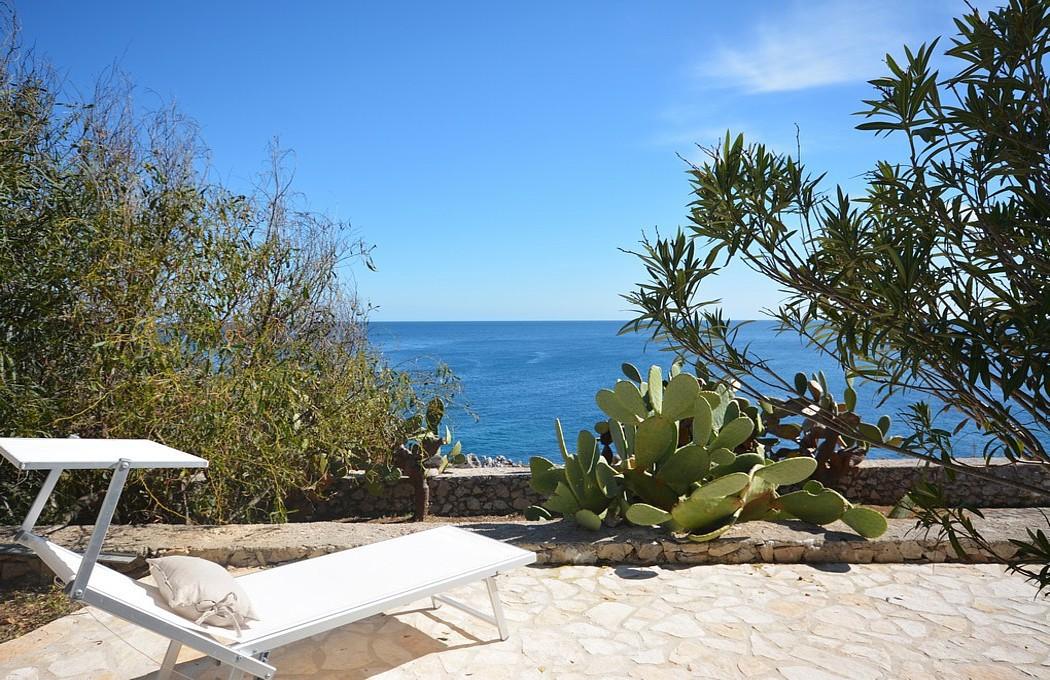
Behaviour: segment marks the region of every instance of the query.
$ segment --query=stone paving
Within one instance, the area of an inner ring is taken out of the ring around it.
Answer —
[[[582,566],[519,569],[498,579],[513,637],[500,643],[490,626],[446,606],[432,611],[420,606],[377,616],[273,652],[279,679],[419,678],[549,678],[554,679],[775,678],[793,680],[904,678],[915,680],[939,678],[1050,678],[1050,601],[1036,598],[1034,587],[994,566],[946,564],[908,565],[783,565],[749,564],[690,567]],[[0,647],[0,677],[9,680],[50,680],[60,678],[152,678],[166,644],[161,638],[87,608]],[[224,678],[213,664],[187,651],[177,670],[192,678]],[[487,603],[482,588],[460,590],[459,597],[481,608]]]

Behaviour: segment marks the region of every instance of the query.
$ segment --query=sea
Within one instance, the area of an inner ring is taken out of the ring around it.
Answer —
[[[621,365],[628,361],[645,373],[651,364],[662,365],[665,377],[674,357],[642,334],[619,334],[623,321],[467,321],[461,322],[371,322],[368,336],[394,368],[427,372],[444,362],[461,381],[462,391],[445,419],[467,452],[490,457],[503,456],[515,462],[526,462],[532,454],[557,459],[558,451],[554,431],[555,418],[560,419],[568,440],[574,441],[577,430],[590,429],[603,417],[595,402],[595,392],[622,379]],[[742,326],[739,339],[790,381],[795,372],[824,371],[831,389],[841,400],[845,379],[835,362],[805,346],[795,334],[777,333],[774,321],[755,321]],[[874,389],[857,384],[859,414],[871,423],[883,414],[892,416],[891,434],[908,435],[898,415],[913,398],[901,393],[880,404]],[[984,440],[971,428],[964,428],[953,440],[957,455],[981,456]],[[951,432],[961,417],[948,412],[938,418],[937,425]],[[895,457],[889,452],[874,450],[870,457]]]

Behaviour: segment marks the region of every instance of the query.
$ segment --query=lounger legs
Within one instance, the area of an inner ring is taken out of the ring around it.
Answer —
[[[226,680],[242,680],[243,678],[250,677],[244,672],[234,667],[230,667],[229,674]],[[268,661],[270,652],[266,651],[267,652],[260,652],[253,655],[256,659],[265,663]]]
[[[182,643],[172,640],[169,644],[168,648],[157,676],[157,680],[170,680],[180,652],[182,647]],[[239,680],[244,677],[244,672],[234,667],[229,667],[228,680]],[[265,663],[268,660],[269,652],[262,652],[254,655],[259,660]]]
[[[227,675],[227,680],[241,680],[244,678],[249,677],[246,672],[240,670],[235,667],[230,667],[228,677]],[[269,657],[270,651],[260,652],[253,655],[257,659],[263,662],[267,662]]]
[[[182,647],[182,643],[172,640],[169,644],[168,648],[157,676],[157,680],[169,680]]]
[[[508,630],[497,588],[495,577],[490,577],[485,580],[493,612],[491,615],[472,606],[444,594],[433,595],[432,599],[435,609],[438,603],[443,603],[458,609],[470,615],[496,626],[501,640],[507,640],[509,636]]]
[[[264,662],[268,662],[270,654],[269,650],[264,652],[261,652],[255,655],[258,660]]]
[[[508,640],[509,634],[505,618],[495,579],[493,576],[485,579],[486,585],[490,599],[499,634],[501,640]]]

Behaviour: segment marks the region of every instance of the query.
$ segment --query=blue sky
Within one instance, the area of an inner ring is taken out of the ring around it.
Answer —
[[[728,128],[783,150],[794,150],[796,124],[800,127],[804,161],[850,187],[877,157],[895,157],[899,147],[853,130],[868,79],[882,74],[882,54],[952,31],[951,17],[966,10],[961,0],[843,2],[344,3],[204,2],[16,2],[24,44],[54,63],[71,88],[88,91],[95,78],[116,65],[134,81],[136,104],[148,109],[174,103],[198,123],[217,176],[236,186],[247,186],[263,168],[269,139],[295,151],[296,187],[314,208],[351,221],[362,237],[376,245],[377,273],[352,270],[360,294],[377,306],[375,320],[566,319],[622,319],[630,316],[619,296],[644,275],[637,262],[617,249],[634,247],[642,231],[684,225],[689,185],[678,153],[696,159],[696,143],[710,145]],[[704,297],[721,297],[731,318],[754,318],[781,295],[749,270],[727,271]]]

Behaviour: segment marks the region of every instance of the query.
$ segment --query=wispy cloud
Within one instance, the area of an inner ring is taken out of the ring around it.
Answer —
[[[799,90],[840,83],[864,81],[882,72],[882,57],[889,48],[897,48],[908,39],[914,7],[911,3],[891,2],[870,3],[850,2],[808,2],[789,6],[779,5],[775,13],[761,16],[754,27],[741,36],[734,36],[734,45],[723,45],[701,60],[695,71],[702,85],[733,88],[749,93],[763,93]]]
[[[821,111],[831,103],[838,106],[840,92],[815,90],[842,83],[861,84],[886,72],[884,57],[887,52],[900,57],[904,44],[913,45],[953,31],[951,17],[967,11],[961,0],[794,0],[788,1],[747,4],[740,22],[715,27],[708,41],[688,57],[672,97],[654,115],[654,131],[646,141],[654,146],[674,149],[684,155],[694,154],[694,143],[708,145],[720,141],[728,129],[782,153],[796,153],[799,146],[810,152],[848,144],[841,129],[821,128]],[[970,0],[982,7],[1002,0]]]

